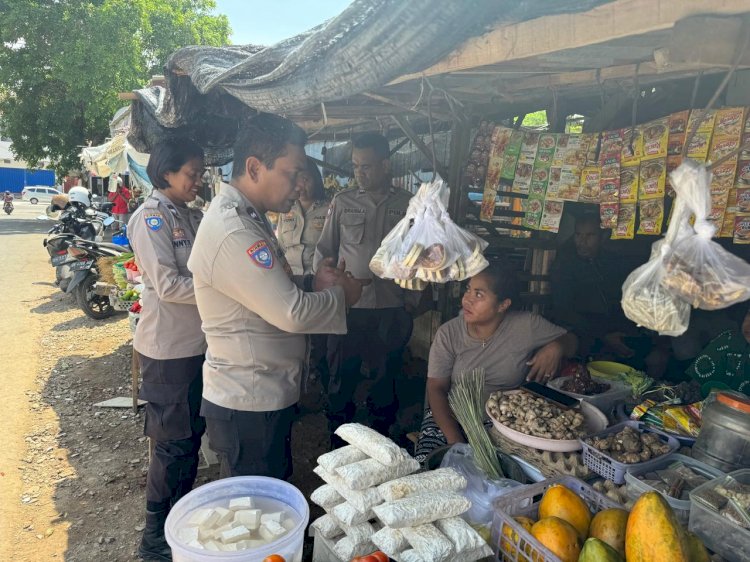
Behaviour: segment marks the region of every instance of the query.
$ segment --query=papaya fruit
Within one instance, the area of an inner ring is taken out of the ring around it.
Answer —
[[[635,503],[628,518],[625,541],[626,562],[690,562],[689,541],[684,530],[677,519],[672,509],[662,495],[654,491],[643,494]]]
[[[551,516],[539,520],[532,526],[531,533],[538,541],[564,562],[577,562],[581,549],[578,531],[569,522],[557,517]]]
[[[704,544],[698,536],[691,532],[687,531],[686,534],[686,539],[688,543],[689,557],[689,562],[710,562],[711,560],[710,556]]]
[[[589,537],[584,544],[577,562],[625,562],[624,557],[607,543],[597,538]]]
[[[576,494],[568,488],[560,484],[555,484],[546,490],[539,505],[539,511],[538,516],[540,520],[549,517],[557,517],[567,522],[575,528],[582,543],[587,538],[592,515],[586,503]]]
[[[625,538],[628,516],[628,512],[622,509],[616,508],[610,508],[598,512],[592,519],[589,529],[589,537],[593,537],[602,541],[617,551],[621,556],[625,557]]]

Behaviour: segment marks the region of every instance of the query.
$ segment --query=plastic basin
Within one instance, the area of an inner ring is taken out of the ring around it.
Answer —
[[[168,515],[165,526],[165,537],[172,550],[172,558],[174,562],[262,562],[265,557],[275,554],[282,556],[288,562],[302,562],[304,532],[309,520],[309,506],[303,494],[295,487],[284,481],[269,477],[253,476],[242,476],[223,479],[196,488],[177,502]],[[294,528],[278,540],[259,548],[234,552],[221,552],[199,549],[189,546],[178,538],[177,531],[184,526],[191,513],[196,509],[204,507],[226,506],[230,499],[244,496],[276,500],[284,504],[298,515],[298,522]]]

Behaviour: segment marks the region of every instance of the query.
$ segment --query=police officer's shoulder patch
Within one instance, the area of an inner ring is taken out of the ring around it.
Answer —
[[[149,212],[144,214],[144,221],[147,227],[151,230],[155,232],[159,231],[162,227],[164,222],[162,214],[158,212]]]
[[[252,262],[258,266],[265,269],[272,269],[274,265],[274,259],[273,254],[266,240],[259,240],[249,247],[246,251]]]

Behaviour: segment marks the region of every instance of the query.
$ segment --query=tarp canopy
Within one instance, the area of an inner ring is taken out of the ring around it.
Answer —
[[[220,48],[195,46],[177,50],[166,63],[166,88],[157,86],[137,91],[137,100],[133,103],[131,128],[128,140],[140,152],[150,152],[152,145],[165,136],[182,135],[191,137],[204,147],[207,165],[220,165],[232,159],[231,147],[242,120],[260,111],[285,115],[305,108],[318,107],[325,116],[325,103],[350,97],[383,85],[404,74],[419,71],[440,60],[457,46],[501,22],[517,22],[551,14],[586,10],[607,0],[384,0],[356,0],[337,17],[309,31],[267,48],[253,45]],[[253,21],[252,25],[264,25],[264,21]]]

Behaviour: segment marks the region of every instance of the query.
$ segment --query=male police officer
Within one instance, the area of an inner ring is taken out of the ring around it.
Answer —
[[[394,387],[395,373],[400,372],[403,350],[410,337],[413,323],[411,315],[405,311],[405,291],[392,281],[377,278],[369,271],[369,263],[384,237],[405,216],[411,193],[391,186],[388,140],[378,133],[366,133],[354,139],[352,157],[354,173],[358,187],[342,191],[334,197],[316,251],[315,268],[327,258],[345,261],[355,278],[372,279],[372,284],[364,288],[361,299],[349,313],[347,335],[329,335],[328,350],[330,377],[328,392],[329,404],[328,416],[331,430],[351,420],[355,413],[354,394],[363,376],[374,378],[368,397],[372,426],[386,435],[395,416],[397,405]]]
[[[300,384],[308,352],[307,333],[344,333],[346,329],[346,306],[355,303],[361,294],[362,284],[325,263],[316,277],[294,278],[265,215],[267,211],[288,213],[299,194],[300,178],[307,168],[304,146],[307,137],[301,129],[286,119],[268,114],[262,114],[251,119],[240,131],[234,147],[234,166],[230,184],[222,184],[221,192],[212,202],[198,233],[188,265],[193,274],[197,303],[208,345],[204,367],[204,388],[201,414],[205,417],[211,446],[221,458],[221,476],[262,475],[285,478],[292,473],[290,442],[294,408],[300,393]]]

